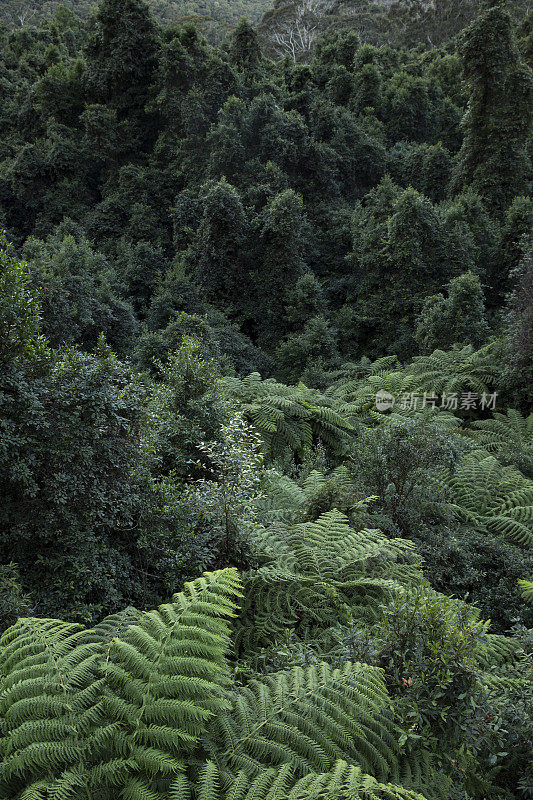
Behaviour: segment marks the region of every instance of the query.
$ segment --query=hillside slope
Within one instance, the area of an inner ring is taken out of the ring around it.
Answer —
[[[267,10],[258,27],[263,51],[273,58],[289,56],[296,62],[308,61],[317,38],[326,31],[355,31],[363,43],[376,46],[413,47],[422,44],[431,47],[439,46],[455,36],[479,14],[483,5],[482,0],[274,0],[273,7]],[[521,22],[530,12],[530,3],[526,0],[509,0],[506,7],[516,22]]]
[[[228,27],[234,27],[242,16],[246,16],[251,22],[256,23],[270,6],[270,0],[147,0],[153,14],[164,23],[171,23],[192,17],[202,17]],[[35,24],[51,16],[60,4],[65,5],[80,17],[86,17],[96,4],[93,0],[66,0],[62,3],[58,0],[3,0],[0,4],[0,20],[13,29],[29,24]]]

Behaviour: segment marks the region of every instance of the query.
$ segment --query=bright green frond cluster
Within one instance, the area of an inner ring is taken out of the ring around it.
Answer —
[[[297,667],[290,671],[271,675],[252,681],[235,696],[232,712],[218,717],[214,724],[214,735],[231,766],[253,774],[265,764],[274,765],[289,762],[299,774],[329,770],[337,759],[345,758],[380,777],[386,777],[393,773],[398,760],[398,731],[387,714],[388,696],[380,670],[363,665],[345,662],[339,670],[325,664],[305,669]]]
[[[522,590],[522,594],[525,601],[529,603],[533,603],[533,581],[525,580],[520,580],[519,584]]]
[[[472,423],[474,439],[487,451],[508,463],[513,463],[529,476],[533,476],[533,413],[524,418],[516,409],[507,409],[505,414],[497,412],[494,413],[493,418],[484,420],[477,420]]]
[[[456,471],[448,480],[453,493],[453,510],[462,519],[483,531],[505,536],[522,545],[529,547],[533,546],[533,483],[512,467],[505,467],[494,457],[483,451],[474,451],[464,458]]]
[[[131,608],[107,618],[93,629],[53,620],[21,620],[2,636],[1,677],[0,797],[21,800],[113,800],[116,796],[128,800],[298,800],[309,797],[324,800],[419,800],[422,796],[403,786],[424,787],[401,752],[402,731],[395,721],[382,669],[345,660],[337,667],[325,662],[254,676],[243,686],[231,681],[228,651],[230,632],[228,620],[236,615],[242,587],[235,569],[205,574],[156,610],[141,613]],[[330,604],[333,622],[352,591],[368,595],[366,602],[394,582],[371,577],[373,562],[385,565],[405,556],[406,544],[386,541],[377,531],[354,531],[340,512],[332,511],[312,523],[296,525],[266,539],[265,549],[277,556],[264,569],[292,571],[294,588],[298,579],[303,584],[302,605],[315,595],[324,610]],[[258,587],[247,583],[244,603],[247,608]],[[275,586],[280,597],[286,590],[281,579]]]
[[[269,472],[266,479],[266,490],[265,495],[261,502],[261,509],[266,519],[270,522],[296,522],[301,519],[303,512],[307,512],[310,502],[325,489],[331,488],[344,497],[353,510],[357,507],[362,511],[366,511],[366,507],[373,498],[367,498],[362,501],[355,498],[353,480],[346,465],[340,464],[327,478],[321,471],[314,469],[303,480],[299,482],[287,476],[274,471]]]
[[[209,718],[229,707],[226,689],[229,679],[226,653],[229,643],[228,617],[234,616],[241,585],[235,569],[208,574],[190,584],[168,604],[143,615],[131,608],[106,620],[92,630],[53,620],[21,620],[1,638],[0,753],[0,797],[5,798],[53,798],[59,800],[112,796],[120,788],[123,797],[133,800],[161,797],[161,789],[184,770],[183,758],[195,748]]]
[[[418,385],[439,395],[471,391],[481,395],[489,392],[491,387],[496,383],[497,371],[494,359],[491,359],[490,346],[477,351],[469,345],[459,349],[453,349],[446,352],[439,350],[434,351],[431,355],[416,357],[408,368],[408,372],[416,379]]]
[[[350,764],[340,759],[330,771],[317,774],[311,773],[302,778],[295,780],[293,767],[288,763],[278,768],[263,768],[254,779],[250,779],[245,771],[240,771],[228,784],[213,762],[208,762],[202,771],[195,797],[213,800],[423,800],[422,795],[396,785],[381,783],[369,775],[363,773],[359,767]],[[170,800],[189,800],[193,794],[177,793]]]
[[[248,656],[260,646],[267,646],[291,629],[313,637],[315,629],[323,630],[349,618],[356,608],[361,617],[374,615],[380,599],[398,585],[397,580],[416,582],[420,578],[412,551],[412,544],[402,539],[388,539],[377,530],[356,530],[349,525],[348,517],[336,510],[322,514],[316,521],[289,526],[279,525],[269,530],[262,538],[260,545],[265,564],[247,577],[243,612],[238,622],[238,639]]]
[[[243,412],[263,436],[268,454],[273,458],[283,455],[286,449],[301,456],[314,444],[320,440],[338,455],[345,450],[352,428],[346,417],[337,411],[333,403],[321,393],[302,384],[295,386],[286,386],[273,379],[262,380],[258,373],[254,373],[241,380],[237,378],[224,378],[221,382],[221,387],[224,392],[237,399]]]
[[[379,392],[386,392],[394,398],[396,406],[399,402],[403,394],[413,391],[419,386],[412,376],[400,370],[391,372],[379,370],[360,379],[341,384],[332,391],[332,395],[338,405],[338,411],[349,418],[367,414],[374,421],[379,422],[385,417],[376,409],[376,397]]]
[[[337,411],[352,421],[359,419],[369,424],[398,423],[410,417],[438,419],[439,425],[454,428],[459,427],[460,419],[441,404],[443,397],[454,395],[459,399],[464,392],[476,392],[480,397],[488,394],[495,381],[494,363],[487,350],[475,351],[470,346],[445,352],[437,350],[430,355],[417,357],[408,365],[403,367],[394,359],[387,358],[376,361],[362,375],[335,383],[325,394],[333,400]],[[391,405],[383,411],[376,406],[380,397],[384,396]],[[423,404],[424,396],[431,400]]]
[[[99,748],[99,742],[94,740],[94,730],[106,725],[102,700],[102,670],[98,643],[88,641],[82,626],[52,620],[20,619],[0,640],[0,666],[1,672],[0,721],[0,797],[20,797],[22,791],[49,791],[51,797],[70,797],[75,789],[88,783],[92,756]]]

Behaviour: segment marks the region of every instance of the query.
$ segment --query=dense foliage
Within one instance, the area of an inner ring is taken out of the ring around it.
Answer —
[[[254,22],[258,22],[268,7],[268,0],[233,0],[229,3],[225,0],[146,0],[155,18],[166,24],[189,21],[194,22],[208,38],[216,41],[224,38],[238,23],[243,16]],[[94,0],[18,0],[2,0],[0,11],[0,21],[12,30],[30,25],[37,25],[53,17],[60,6],[67,9],[83,19],[93,13],[97,4]]]
[[[259,33],[245,20],[222,45],[209,44],[192,24],[162,26],[142,0],[102,0],[93,13],[62,7],[0,28],[0,452],[0,798],[20,800],[525,800],[532,797],[533,461],[532,76],[530,21],[521,5],[465,3],[456,16],[450,3],[315,7],[321,19],[305,55],[275,50],[265,20]],[[277,4],[274,15],[290,24],[291,7]],[[413,19],[426,33],[412,40]]]

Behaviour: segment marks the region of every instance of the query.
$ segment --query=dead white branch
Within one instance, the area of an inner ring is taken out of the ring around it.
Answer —
[[[310,52],[319,32],[319,17],[333,5],[333,0],[301,0],[294,5],[293,12],[278,23],[275,30],[272,34],[272,41],[278,57],[290,56],[295,63]]]

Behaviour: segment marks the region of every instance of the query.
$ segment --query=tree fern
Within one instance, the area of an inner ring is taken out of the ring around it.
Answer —
[[[467,392],[471,391],[479,394],[488,393],[496,381],[497,373],[496,361],[492,357],[490,346],[476,351],[469,345],[459,349],[453,349],[446,352],[439,350],[434,351],[431,355],[416,357],[407,369],[417,382],[424,390],[431,391],[438,395]]]
[[[512,664],[518,659],[522,649],[520,643],[514,638],[507,636],[495,634],[487,634],[485,640],[484,645],[478,657],[481,665],[485,668],[496,667],[500,668],[506,664]]]
[[[216,800],[269,798],[393,798],[415,800],[414,790],[424,789],[427,798],[440,798],[431,763],[421,751],[412,763],[400,750],[401,731],[396,725],[381,669],[346,661],[337,666],[325,663],[254,677],[245,686],[232,685],[226,653],[229,639],[228,619],[234,615],[241,584],[232,569],[204,575],[156,611],[141,613],[132,608],[111,616],[92,629],[52,620],[20,620],[1,639],[0,797],[4,800],[178,800]],[[408,544],[386,540],[377,531],[354,531],[341,513],[333,511],[310,523],[281,528],[266,538],[265,557],[272,576],[289,572],[302,586],[301,607],[310,620],[315,612],[319,630],[346,613],[373,605],[392,586],[395,563],[409,560]],[[274,588],[285,604],[291,594],[283,577]],[[257,584],[246,581],[246,602],[257,593]],[[320,476],[314,475],[308,486],[321,485]],[[213,759],[201,766],[206,753]]]
[[[371,776],[362,772],[360,768],[339,759],[328,773],[311,773],[300,779],[295,779],[293,767],[289,762],[277,768],[263,768],[254,778],[250,778],[245,771],[239,771],[229,782],[213,762],[208,762],[204,767],[197,785],[193,787],[187,787],[188,794],[184,793],[178,794],[178,786],[171,800],[198,800],[206,798],[210,800],[423,800],[421,795],[396,785],[381,783]]]
[[[256,372],[244,379],[232,378],[224,378],[221,382],[221,390],[239,402],[241,410],[263,436],[268,455],[273,458],[282,456],[287,449],[302,458],[307,449],[319,440],[334,453],[339,454],[344,451],[352,429],[351,425],[334,407],[331,401],[319,392],[300,384],[296,386],[287,386],[279,383],[273,379],[262,380]]]
[[[114,638],[118,636],[131,624],[138,622],[142,615],[142,612],[135,608],[130,606],[115,614],[109,615],[87,632],[87,637],[104,645],[110,645]]]
[[[270,523],[282,522],[295,523],[302,519],[309,519],[324,494],[331,493],[344,502],[343,508],[347,507],[354,508],[358,504],[365,510],[370,498],[361,501],[355,497],[354,492],[353,480],[346,465],[339,465],[328,475],[315,469],[302,479],[296,480],[272,470],[267,477],[264,497],[261,502],[261,512],[265,520]]]
[[[143,800],[164,796],[170,782],[184,767],[184,758],[194,750],[210,716],[227,708],[228,667],[225,656],[229,640],[228,618],[235,614],[235,601],[241,588],[236,570],[223,570],[192,581],[169,603],[143,615],[133,609],[109,618],[92,630],[52,620],[21,620],[4,634],[1,641],[1,684],[0,794],[1,798],[44,797],[48,799],[112,797],[113,788],[120,788],[124,798]]]
[[[0,700],[0,757],[0,797],[6,798],[32,795],[50,797],[73,796],[90,782],[90,738],[95,725],[104,724],[104,714],[101,698],[101,669],[98,643],[86,641],[86,633],[81,626],[54,620],[21,619],[5,633],[0,641],[0,664],[2,676]]]
[[[153,781],[172,777],[183,768],[182,757],[193,750],[206,727],[207,719],[227,707],[225,687],[229,678],[225,656],[229,641],[229,629],[225,619],[235,615],[235,599],[239,594],[240,583],[234,569],[209,574],[186,585],[183,592],[174,596],[172,602],[142,615],[138,623],[129,626],[124,633],[113,641],[105,674],[107,684],[111,690],[106,707],[112,717],[121,721],[126,731],[124,747],[139,776],[130,778],[131,796],[136,798],[138,782],[146,783],[144,775],[150,775]]]
[[[266,564],[245,578],[245,596],[242,613],[238,623],[238,639],[245,651],[253,652],[257,647],[267,646],[284,635],[287,630],[297,629],[300,635],[311,635],[317,627],[320,631],[345,619],[357,610],[362,615],[375,613],[378,601],[395,586],[395,579],[416,581],[418,574],[410,542],[401,539],[389,540],[377,530],[356,530],[349,525],[347,517],[336,509],[323,514],[314,522],[297,524],[291,527],[280,525],[264,533],[258,546]]]
[[[533,478],[533,412],[526,419],[516,409],[507,409],[505,414],[496,411],[491,419],[477,420],[472,423],[473,436],[481,446],[489,452],[494,454],[505,463],[514,464],[528,476]]]
[[[522,595],[524,599],[527,603],[533,603],[533,581],[523,579],[518,582],[520,587],[522,591]]]
[[[344,758],[379,777],[386,777],[393,773],[398,762],[398,740],[400,732],[394,725],[387,711],[389,700],[380,669],[347,662],[338,670],[326,664],[277,673],[253,680],[235,694],[232,711],[217,717],[212,726],[212,733],[216,751],[223,753],[223,759],[231,768],[243,770],[252,777],[265,767],[289,762],[301,776],[311,771],[327,771],[338,758]]]
[[[398,405],[403,395],[416,389],[416,382],[411,375],[407,375],[403,370],[397,370],[393,372],[384,372],[378,371],[355,381],[350,381],[336,386],[332,392],[336,405],[340,413],[350,418],[366,415],[375,422],[381,422],[386,415],[376,409],[376,397],[379,392],[385,392],[393,398],[395,407]]]
[[[259,504],[260,512],[263,519],[270,523],[281,522],[295,522],[300,518],[307,498],[304,488],[295,480],[272,469],[265,477],[265,490],[264,495]]]
[[[448,477],[448,481],[453,493],[452,509],[459,518],[484,531],[505,536],[522,545],[529,547],[533,546],[533,482],[525,478],[515,468],[502,466],[496,458],[482,451],[476,451],[465,456],[454,474]]]
[[[424,378],[399,368],[394,371],[375,371],[358,380],[337,384],[330,392],[338,412],[353,422],[358,419],[368,424],[395,424],[405,421],[406,417],[421,416],[438,419],[439,424],[449,427],[457,427],[461,422],[454,414],[440,408],[440,404],[436,402],[423,404],[424,393],[429,396],[433,395],[432,387],[424,382]],[[384,397],[390,404],[390,408],[383,411],[377,408],[377,402]]]

